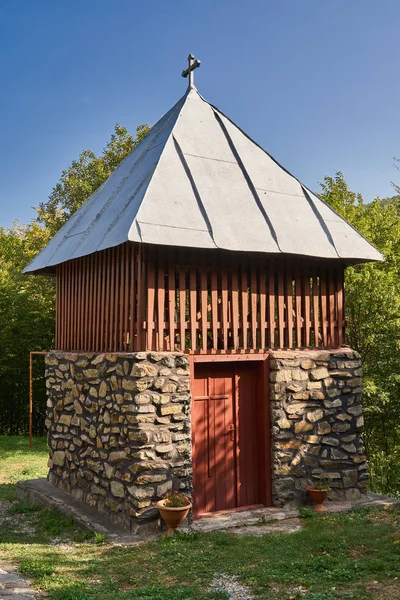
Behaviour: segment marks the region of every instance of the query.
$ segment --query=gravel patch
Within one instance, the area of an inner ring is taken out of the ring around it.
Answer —
[[[228,592],[230,600],[252,600],[253,596],[250,592],[248,588],[240,583],[239,582],[237,577],[225,574],[219,574],[215,575],[210,587],[213,590],[223,592]]]

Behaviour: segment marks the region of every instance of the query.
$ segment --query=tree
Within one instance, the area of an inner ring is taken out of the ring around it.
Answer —
[[[377,199],[369,204],[364,204],[362,197],[350,191],[341,173],[337,173],[335,178],[326,177],[322,186],[322,198],[344,217],[384,254],[385,262],[369,263],[348,267],[346,271],[346,316],[348,323],[348,344],[361,353],[364,373],[364,390],[363,399],[366,421],[365,441],[369,456],[372,479],[375,489],[393,493],[400,488],[400,428],[397,423],[400,410],[400,276],[400,217],[396,200],[384,201]]]

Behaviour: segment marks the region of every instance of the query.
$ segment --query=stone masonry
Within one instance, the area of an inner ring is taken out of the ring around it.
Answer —
[[[315,484],[323,473],[328,473],[331,479],[331,491],[328,497],[334,500],[356,501],[367,491],[368,474],[364,447],[360,436],[364,423],[361,401],[361,379],[360,356],[352,350],[342,349],[335,351],[288,351],[270,352],[270,392],[272,427],[273,504],[277,506],[297,506],[304,503],[306,486]]]
[[[152,505],[169,490],[176,489],[191,495],[191,462],[190,393],[188,359],[185,355],[177,353],[140,352],[129,354],[108,354],[53,352],[46,356],[46,371],[48,395],[46,424],[50,449],[49,468],[49,481],[78,499],[108,514],[116,522],[134,531],[157,518],[158,512]]]
[[[154,525],[159,513],[153,506],[168,490],[179,490],[190,496],[192,491],[191,405],[189,362],[188,357],[182,353],[157,352],[115,353],[111,354],[55,352],[46,355],[48,397],[46,422],[50,449],[49,468],[49,481],[78,499],[108,514],[114,521],[136,533]],[[356,501],[367,491],[368,473],[364,449],[360,435],[364,425],[361,402],[361,371],[359,354],[349,349],[327,351],[274,351],[269,354],[272,464],[272,494],[274,506],[291,507],[305,504],[307,486],[315,484],[324,472],[331,477],[330,499]]]

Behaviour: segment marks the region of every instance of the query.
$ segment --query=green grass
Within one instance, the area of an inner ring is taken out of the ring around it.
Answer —
[[[16,482],[21,480],[32,479],[46,476],[48,470],[47,466],[48,452],[47,443],[45,438],[34,438],[31,450],[28,446],[28,438],[24,437],[8,436],[0,436],[0,500],[15,500],[15,496]]]
[[[54,510],[46,511],[20,503],[7,502],[8,509],[0,516],[0,553],[18,565],[21,571],[32,579],[34,585],[48,593],[50,600],[176,600],[228,600],[227,593],[210,591],[210,583],[216,574],[236,575],[250,589],[255,598],[273,600],[398,600],[400,596],[400,511],[359,510],[337,515],[317,516],[307,513],[302,521],[303,529],[291,534],[273,534],[262,536],[238,536],[227,533],[197,533],[163,538],[135,547],[110,546],[100,535],[95,536],[78,528],[74,523]]]

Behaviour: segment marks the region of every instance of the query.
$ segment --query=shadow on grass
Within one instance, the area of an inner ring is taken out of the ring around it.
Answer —
[[[16,499],[16,484],[14,483],[0,483],[0,501],[15,501]]]

